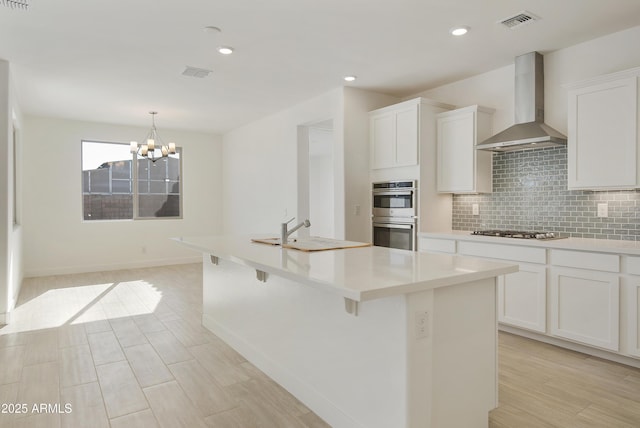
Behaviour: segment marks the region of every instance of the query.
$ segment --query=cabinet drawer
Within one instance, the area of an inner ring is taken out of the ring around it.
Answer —
[[[420,238],[419,245],[420,251],[432,251],[453,254],[455,254],[456,250],[456,241],[452,240],[432,238]]]
[[[521,246],[472,242],[463,241],[458,243],[458,248],[459,254],[489,258],[501,259],[521,262],[542,264],[546,263],[546,250],[543,248],[534,248]]]
[[[556,250],[551,250],[550,260],[552,265],[569,267],[610,272],[620,272],[620,256],[613,254],[607,254],[583,252],[578,251]]]
[[[640,257],[628,257],[627,260],[627,272],[631,274],[638,275],[640,275]]]

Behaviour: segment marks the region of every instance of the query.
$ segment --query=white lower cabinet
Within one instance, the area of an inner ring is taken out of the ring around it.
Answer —
[[[546,265],[546,250],[542,248],[537,248],[478,242],[458,242],[458,253],[463,255],[476,256],[519,264],[519,271],[515,273],[504,275],[498,278],[498,321],[501,323],[542,333],[546,333]]]
[[[636,276],[634,277],[630,277],[626,280],[627,300],[627,353],[640,358],[640,276]]]
[[[573,350],[576,343],[583,345],[583,352],[590,353],[588,348],[594,348],[593,355],[603,356],[602,349],[621,356],[640,360],[640,256],[630,254],[544,247],[538,243],[531,245],[514,245],[503,239],[496,239],[496,243],[483,240],[452,238],[448,239],[444,236],[421,236],[419,250],[485,258],[519,265],[518,272],[499,277],[497,283],[497,320],[507,331],[540,337],[550,337],[550,343],[564,342]]]
[[[456,241],[454,240],[421,237],[419,240],[419,251],[424,252],[434,252],[452,254],[456,254]]]
[[[546,266],[521,263],[519,272],[501,276],[498,281],[498,322],[542,333],[546,333]]]
[[[636,357],[640,357],[640,257],[627,257],[627,272],[629,275],[624,279],[625,283],[626,300],[627,304],[626,308],[627,314],[626,321],[627,319],[627,337],[626,350],[628,354]]]
[[[550,333],[555,336],[617,352],[619,351],[619,324],[620,314],[619,307],[620,303],[619,294],[619,275],[615,273],[563,267],[552,267],[550,278]]]

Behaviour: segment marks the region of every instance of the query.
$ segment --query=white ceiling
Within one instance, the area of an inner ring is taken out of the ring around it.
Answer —
[[[640,0],[214,0],[135,0],[131,1],[71,0],[30,0],[29,10],[13,9],[0,4],[0,58],[10,61],[19,104],[23,113],[129,125],[149,126],[149,110],[158,110],[157,127],[221,133],[343,85],[372,90],[401,97],[511,64],[515,56],[535,50],[543,54],[640,24]],[[543,19],[512,31],[496,22],[526,9]],[[199,79],[180,75],[187,65],[214,70],[207,78]],[[448,30],[455,25],[471,26],[469,34],[459,39],[449,35]],[[235,54],[224,57],[215,51],[220,44],[235,47]],[[223,30],[219,34],[205,33],[204,26],[217,26]],[[341,78],[351,73],[359,79],[347,84]]]

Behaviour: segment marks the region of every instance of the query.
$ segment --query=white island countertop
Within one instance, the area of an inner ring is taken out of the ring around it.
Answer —
[[[308,252],[251,242],[251,236],[203,236],[174,238],[177,242],[197,251],[253,268],[257,270],[330,291],[357,302],[427,290],[441,287],[462,284],[518,271],[517,264],[493,262],[453,255],[422,253],[374,246],[313,252]]]

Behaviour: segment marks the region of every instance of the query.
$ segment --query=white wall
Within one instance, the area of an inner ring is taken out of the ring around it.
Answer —
[[[11,77],[10,63],[0,59],[0,324],[9,322],[9,316],[15,305],[23,275],[22,256],[22,230],[20,224],[14,224],[14,153],[13,134],[15,128],[18,139],[20,134],[21,118],[20,111],[15,98]],[[17,167],[17,174],[20,174],[20,155],[18,150]]]
[[[359,241],[368,241],[370,234],[370,220],[367,216],[369,199],[368,111],[397,102],[397,98],[351,88],[337,88],[303,103],[231,131],[223,136],[224,146],[223,180],[225,184],[224,228],[226,233],[235,234],[270,233],[278,237],[280,223],[287,218],[298,216],[298,192],[305,189],[298,189],[299,177],[297,168],[298,156],[298,127],[310,125],[321,121],[332,120],[334,129],[334,188],[335,238]],[[361,206],[361,213],[357,216],[354,210],[356,205]],[[312,223],[310,233],[315,234]]]
[[[215,234],[221,231],[221,163],[222,159],[220,137],[206,134],[158,129],[160,136],[167,141],[174,141],[183,148],[183,219],[126,220],[118,221],[83,221],[81,183],[81,140],[129,143],[132,139],[138,140],[148,133],[148,127],[131,127],[60,119],[25,116],[22,142],[24,165],[23,199],[24,263],[26,276],[105,270],[195,261],[201,260],[198,255],[171,241],[171,237]]]
[[[626,30],[563,49],[544,54],[545,96],[545,122],[566,135],[567,129],[567,91],[562,85],[596,76],[640,66],[640,51],[637,47],[637,40],[640,40],[640,25]],[[469,105],[478,104],[496,109],[493,124],[494,134],[514,124],[514,65],[502,68],[433,89],[424,91],[409,97],[422,96],[463,107]]]
[[[305,102],[236,129],[224,135],[223,140],[224,224],[225,234],[271,234],[278,236],[281,221],[297,216],[298,171],[297,166],[298,126],[310,124],[332,119],[335,131],[334,142],[338,148],[342,146],[342,97],[342,89],[329,92]],[[336,232],[339,238],[344,231],[344,221],[336,218]],[[334,162],[342,162],[342,156],[335,156]],[[340,177],[335,177],[337,182],[341,182]],[[310,232],[314,235],[313,224]],[[339,203],[337,194],[335,203]]]

